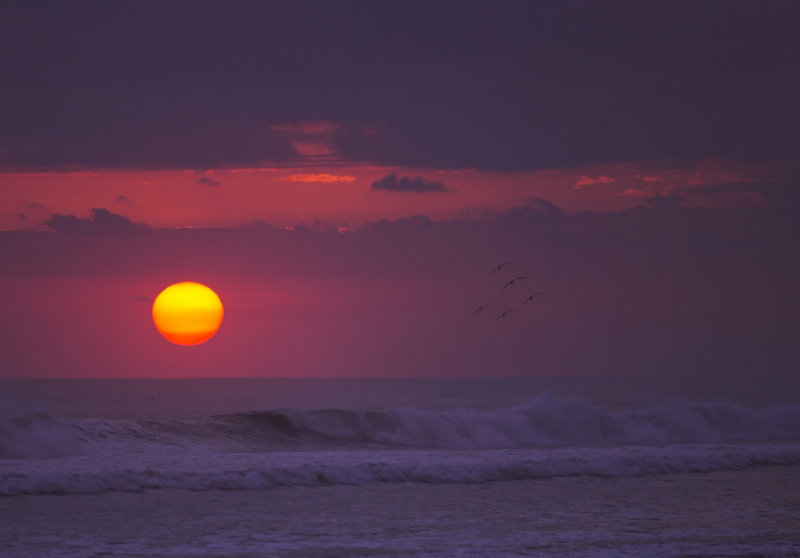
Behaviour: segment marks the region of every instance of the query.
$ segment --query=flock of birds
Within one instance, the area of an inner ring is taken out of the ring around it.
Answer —
[[[545,293],[539,292],[535,292],[523,300],[520,306],[508,308],[495,317],[494,324],[512,313],[523,309],[527,303],[532,302],[537,296],[541,296]],[[520,281],[526,280],[526,276],[518,275],[506,281],[499,294],[501,295],[505,294],[507,290],[515,285]],[[512,265],[512,262],[504,262],[494,267],[489,274],[490,279],[496,273],[500,272],[507,266]],[[474,310],[472,314],[474,316],[479,313],[484,312],[487,307],[500,303],[484,303]]]

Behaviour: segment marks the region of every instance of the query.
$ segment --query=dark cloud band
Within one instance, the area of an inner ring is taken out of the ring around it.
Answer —
[[[451,192],[441,181],[433,181],[418,177],[413,178],[407,177],[399,177],[395,172],[371,183],[371,190],[376,191],[411,192],[422,193]]]

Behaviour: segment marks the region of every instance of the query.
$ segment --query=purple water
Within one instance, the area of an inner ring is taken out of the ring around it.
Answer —
[[[518,379],[408,380],[232,379],[228,380],[10,380],[0,382],[0,552],[15,556],[160,555],[538,555],[790,555],[800,551],[800,406],[791,383],[754,385],[670,380],[580,379],[564,380]]]

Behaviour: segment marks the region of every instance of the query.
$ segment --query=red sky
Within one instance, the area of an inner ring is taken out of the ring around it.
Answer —
[[[779,206],[704,208],[682,206],[676,196],[622,211],[567,214],[541,201],[461,220],[433,222],[423,217],[380,222],[343,232],[294,228],[141,229],[115,214],[94,213],[93,218],[58,221],[59,232],[4,232],[0,237],[4,266],[0,282],[4,308],[3,333],[6,376],[168,377],[227,376],[689,375],[770,377],[795,373],[800,310],[796,290],[800,269],[794,242],[798,228]],[[220,333],[201,347],[169,345],[156,331],[149,316],[153,298],[167,285],[184,279],[206,283],[219,293],[227,310]],[[498,322],[500,312],[517,307],[533,292],[546,293]],[[518,274],[527,278],[503,292],[503,284]],[[500,261],[514,262],[499,274],[488,273]],[[473,315],[475,308],[488,303],[487,311]],[[763,196],[779,200],[767,189]]]
[[[780,165],[767,163],[741,163],[723,160],[681,161],[682,168],[671,168],[674,162],[643,162],[515,172],[490,172],[471,169],[431,169],[353,165],[341,160],[334,166],[305,166],[190,170],[96,170],[0,173],[0,226],[5,230],[26,230],[47,228],[43,223],[54,213],[86,217],[90,208],[101,207],[155,227],[235,227],[258,220],[282,227],[321,221],[330,226],[357,226],[367,222],[423,214],[437,220],[458,218],[478,208],[502,211],[519,204],[531,196],[550,200],[568,212],[617,210],[635,206],[656,195],[686,193],[686,205],[759,205],[765,202],[757,193],[758,185],[780,174]],[[396,192],[371,190],[372,183],[390,174],[441,182],[449,192]],[[704,194],[705,187],[739,184],[742,190]]]
[[[798,3],[705,2],[688,7],[677,2],[471,2],[196,2],[2,3],[0,13],[0,176],[0,377],[320,376],[685,375],[768,377],[795,374],[800,363],[799,232],[800,81],[796,76]],[[218,292],[226,309],[222,330],[198,348],[171,346],[153,328],[149,308],[159,291],[177,280],[206,283]],[[518,274],[526,277],[504,292],[501,284]],[[488,277],[492,267],[513,261],[503,273]],[[525,307],[520,303],[534,292],[546,293]]]

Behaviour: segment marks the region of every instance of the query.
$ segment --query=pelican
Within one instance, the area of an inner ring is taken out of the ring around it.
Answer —
[[[525,304],[533,300],[536,296],[540,296],[544,294],[544,293],[539,292],[531,295],[524,300],[520,308],[524,308]]]
[[[503,263],[498,265],[494,268],[492,270],[490,274],[490,278],[496,271],[501,271],[503,267],[511,264],[511,262],[505,262]]]
[[[521,280],[527,278],[524,276],[518,276],[508,281],[503,288],[501,292],[501,293],[505,291],[508,287],[512,286],[516,281]]]
[[[515,309],[511,308],[513,309],[509,309],[503,312],[496,318],[494,323],[496,323],[501,319],[505,317],[510,313],[516,311],[516,309]]]

